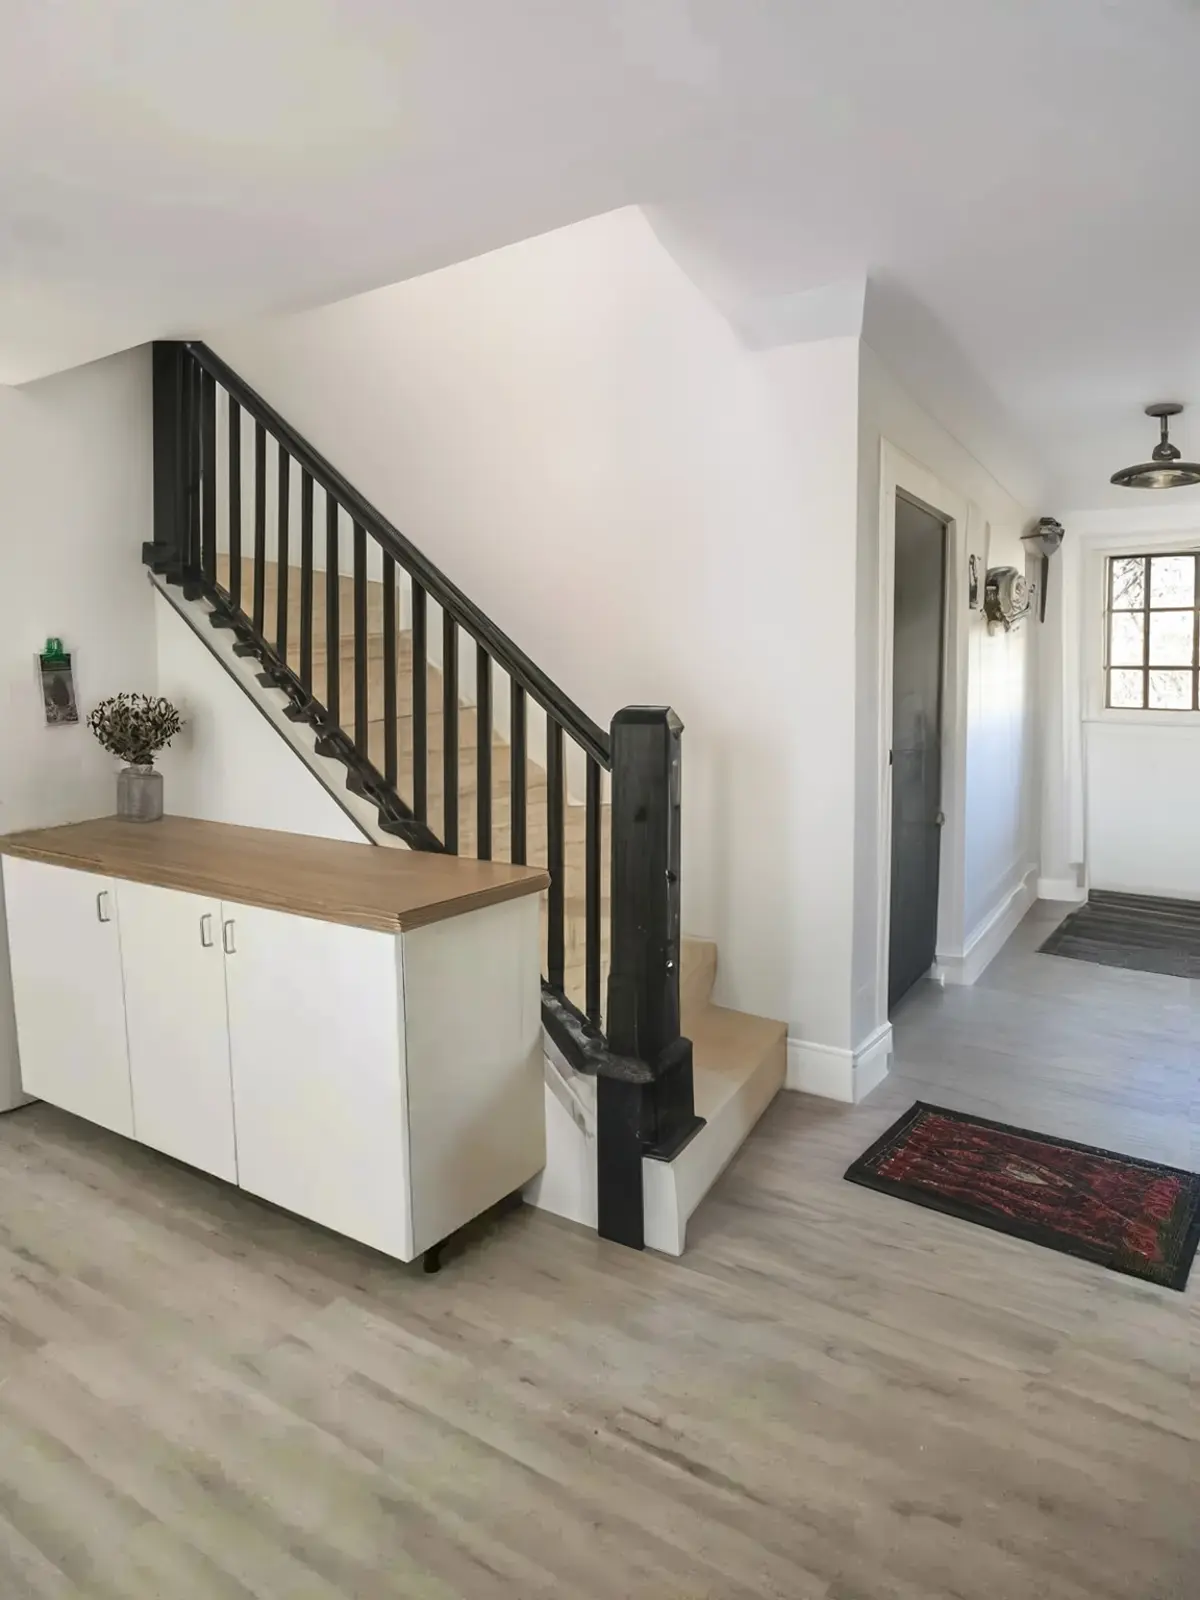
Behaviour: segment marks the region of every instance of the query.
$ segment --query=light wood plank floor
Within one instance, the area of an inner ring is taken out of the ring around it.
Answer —
[[[1053,913],[1036,910],[976,990],[917,991],[898,1014],[895,1075],[857,1110],[784,1094],[700,1212],[681,1262],[624,1252],[527,1209],[495,1220],[434,1279],[406,1270],[41,1105],[0,1119],[0,1597],[332,1600],[344,1596],[542,1600],[749,1600],[1184,1600],[1200,1596],[1199,1274],[1182,1296],[844,1184],[841,1171],[916,1096],[1192,1166],[1198,1151],[1200,990],[1184,981],[1090,967],[1030,953]]]

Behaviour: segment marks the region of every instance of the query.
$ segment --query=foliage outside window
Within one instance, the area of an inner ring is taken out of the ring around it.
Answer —
[[[1200,598],[1196,554],[1168,554],[1146,556],[1117,556],[1108,560],[1106,682],[1106,706],[1116,709],[1164,711],[1199,711],[1198,674],[1200,667]]]

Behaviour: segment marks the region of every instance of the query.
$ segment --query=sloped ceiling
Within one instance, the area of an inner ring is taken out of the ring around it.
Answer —
[[[755,306],[869,275],[926,364],[962,362],[1046,461],[1062,504],[1122,503],[1107,475],[1147,450],[1145,400],[1200,400],[1200,314],[1192,294],[1200,218],[1192,193],[1200,124],[1200,13],[1190,0],[837,0],[260,0],[6,0],[0,48],[0,380],[18,383],[150,337],[320,302],[420,272],[622,204],[643,203],[681,264],[736,324],[755,321]],[[1200,454],[1200,404],[1179,430],[1185,453]]]

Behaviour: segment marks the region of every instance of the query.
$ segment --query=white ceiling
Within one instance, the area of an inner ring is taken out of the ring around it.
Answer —
[[[1153,398],[1200,399],[1200,213],[1194,180],[1200,136],[1200,5],[1190,0],[494,0],[0,0],[0,380],[19,382],[147,338],[325,300],[408,276],[621,204],[642,203],[685,268],[736,323],[753,304],[868,275],[891,309],[892,345],[975,373],[1016,428],[1035,440],[1054,474],[1055,505],[1125,504],[1130,492],[1108,489],[1109,473],[1146,453],[1154,436],[1139,408]],[[1200,403],[1177,431],[1186,455],[1200,455]]]

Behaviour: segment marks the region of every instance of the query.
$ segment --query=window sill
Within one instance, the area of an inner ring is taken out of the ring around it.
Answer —
[[[1169,726],[1200,729],[1200,711],[1146,710],[1106,708],[1086,714],[1083,719],[1085,723],[1154,726]]]

